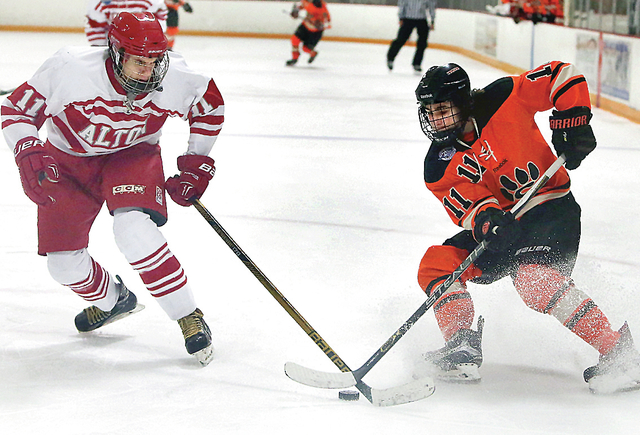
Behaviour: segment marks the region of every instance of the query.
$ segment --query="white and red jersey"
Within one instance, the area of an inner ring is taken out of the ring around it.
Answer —
[[[94,46],[104,46],[108,45],[107,35],[109,26],[114,17],[119,13],[124,11],[133,12],[149,12],[154,14],[158,19],[162,27],[163,31],[166,31],[166,23],[168,11],[164,0],[89,0],[86,13],[87,21],[85,25],[85,33],[90,44]]]
[[[1,107],[3,132],[7,143],[12,150],[23,141],[39,137],[38,131],[46,123],[47,140],[55,147],[68,154],[79,156],[93,156],[114,153],[144,142],[154,144],[159,142],[162,127],[169,116],[181,118],[189,122],[190,130],[187,153],[208,155],[224,122],[224,101],[216,85],[212,79],[190,69],[180,55],[170,51],[169,69],[162,83],[162,89],[137,96],[132,105],[127,105],[125,92],[116,80],[107,48],[95,47],[67,47],[60,50],[45,62],[32,77],[4,100]]]

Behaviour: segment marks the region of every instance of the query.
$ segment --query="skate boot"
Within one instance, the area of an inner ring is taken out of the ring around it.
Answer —
[[[314,61],[318,54],[318,52],[314,51],[312,51],[308,60],[309,65],[310,64]]]
[[[113,322],[143,309],[144,305],[138,304],[135,294],[127,289],[120,277],[116,275],[116,287],[119,292],[119,297],[114,307],[109,311],[104,311],[94,306],[87,307],[75,317],[75,323],[76,327],[79,332],[86,332],[91,331]]]
[[[298,59],[291,59],[286,61],[286,66],[294,66],[297,62]]]
[[[213,347],[211,343],[211,335],[210,330],[203,318],[203,312],[197,308],[194,312],[178,320],[180,326],[185,340],[185,346],[188,353],[192,355],[204,366],[208,365],[213,356]]]
[[[621,335],[618,342],[612,350],[608,353],[600,356],[598,364],[588,368],[583,372],[584,379],[589,385],[590,390],[594,393],[599,394],[605,394],[635,390],[640,388],[640,353],[635,349],[633,339],[626,321],[619,331]]]
[[[451,382],[468,383],[475,383],[480,381],[481,377],[478,370],[483,361],[481,344],[484,319],[480,315],[477,325],[477,332],[470,329],[464,329],[460,330],[453,335],[443,348],[424,354],[425,359],[432,367],[430,371],[432,375],[442,380]]]

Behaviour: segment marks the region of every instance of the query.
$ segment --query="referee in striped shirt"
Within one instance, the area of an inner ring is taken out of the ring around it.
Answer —
[[[387,54],[387,67],[392,71],[395,58],[400,50],[408,40],[414,28],[417,29],[418,36],[416,49],[412,64],[415,71],[422,72],[421,65],[426,47],[430,28],[433,31],[435,22],[436,0],[398,0],[399,30],[396,39],[392,41]],[[430,21],[427,20],[427,9],[428,9]]]

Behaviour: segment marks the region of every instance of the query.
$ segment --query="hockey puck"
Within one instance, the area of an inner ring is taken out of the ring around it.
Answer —
[[[347,401],[355,401],[359,400],[360,394],[358,391],[348,390],[344,390],[339,392],[339,399]]]

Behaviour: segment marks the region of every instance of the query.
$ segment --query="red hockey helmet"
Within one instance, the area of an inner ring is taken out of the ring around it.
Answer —
[[[158,58],[163,56],[167,49],[168,45],[167,39],[157,18],[150,12],[138,13],[120,12],[113,20],[110,26],[108,38],[110,43],[117,50],[123,49],[127,54],[141,56],[149,58]]]
[[[168,41],[157,18],[151,13],[147,12],[141,13],[121,12],[115,17],[110,25],[108,34],[110,55],[113,61],[117,79],[126,91],[134,94],[147,93],[159,88],[162,81],[168,69],[169,58],[167,53]],[[131,55],[157,59],[152,76],[146,81],[135,80],[123,74],[123,64],[126,55]]]

